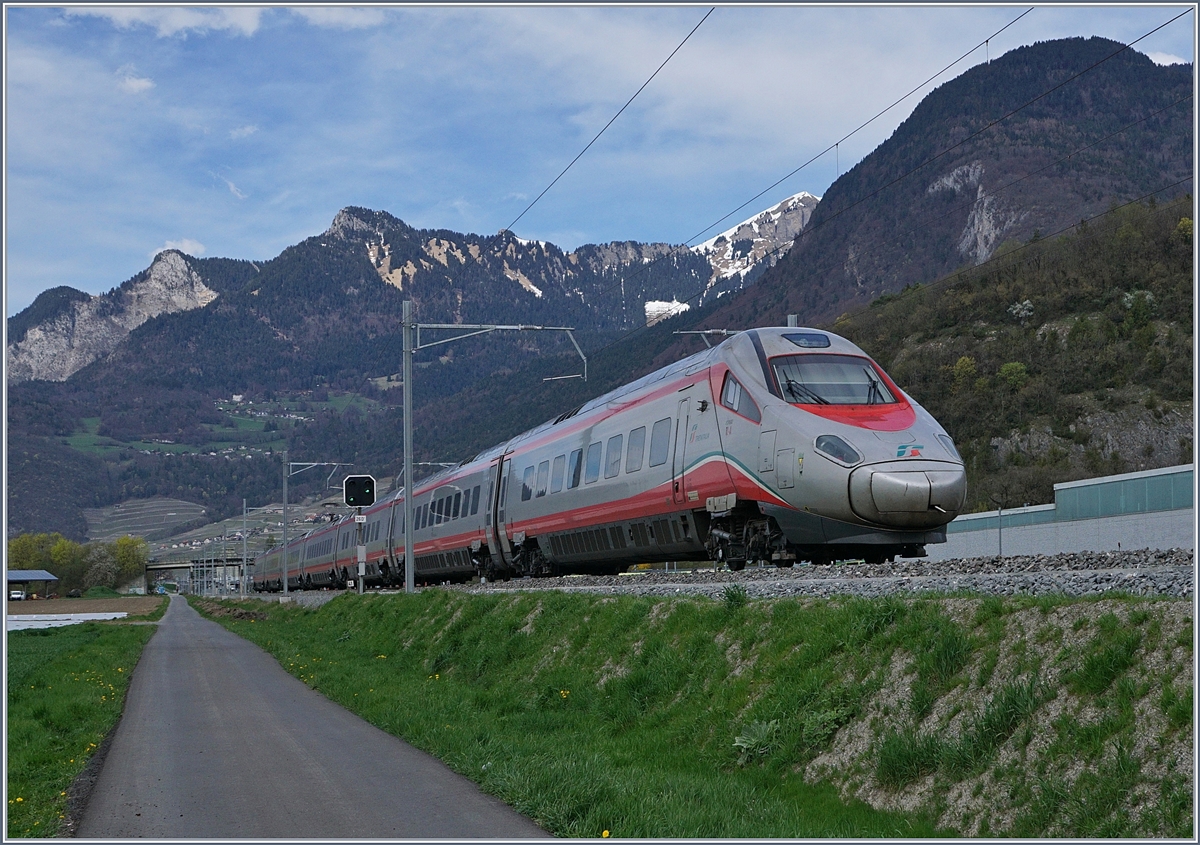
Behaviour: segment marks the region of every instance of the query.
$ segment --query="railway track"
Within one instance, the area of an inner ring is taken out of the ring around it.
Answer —
[[[878,564],[857,563],[828,566],[798,566],[788,569],[750,567],[738,573],[706,568],[676,571],[653,570],[613,576],[576,576],[519,580],[482,584],[447,585],[441,588],[484,594],[508,591],[555,590],[601,594],[669,595],[693,594],[721,598],[729,586],[740,585],[750,598],[777,598],[795,596],[829,597],[839,595],[871,597],[901,594],[964,592],[986,595],[1042,595],[1097,596],[1114,590],[1140,596],[1193,597],[1195,580],[1193,551],[1176,549],[1001,557],[986,557],[932,561],[917,559]]]

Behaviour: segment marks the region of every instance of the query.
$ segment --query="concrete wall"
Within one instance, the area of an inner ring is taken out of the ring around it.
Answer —
[[[1195,508],[1021,526],[1005,526],[1002,531],[1004,556],[1020,555],[1053,554],[1063,552],[1185,548],[1195,549],[1196,519]],[[933,544],[926,546],[930,560],[997,555],[1000,550],[999,531],[994,529],[948,533],[946,544]]]

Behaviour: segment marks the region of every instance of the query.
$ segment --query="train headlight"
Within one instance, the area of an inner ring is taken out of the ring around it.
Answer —
[[[962,462],[961,456],[955,446],[952,439],[947,434],[937,434],[938,439],[953,458]]]
[[[817,437],[814,445],[817,451],[839,463],[846,466],[852,466],[860,463],[863,459],[859,452],[852,446],[840,437],[833,435],[822,435]]]

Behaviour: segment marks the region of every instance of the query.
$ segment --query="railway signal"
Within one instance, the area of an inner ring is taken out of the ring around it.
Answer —
[[[375,479],[369,475],[360,475],[358,476],[348,476],[344,479],[343,486],[344,502],[346,506],[355,507],[367,507],[375,504]]]

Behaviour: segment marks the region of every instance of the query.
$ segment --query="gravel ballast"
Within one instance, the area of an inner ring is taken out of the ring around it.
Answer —
[[[447,585],[443,588],[479,593],[550,589],[607,594],[660,595],[695,594],[719,598],[730,585],[741,585],[752,598],[853,595],[868,597],[910,593],[974,593],[984,595],[1040,595],[1095,596],[1114,591],[1141,596],[1192,597],[1194,590],[1194,554],[1189,549],[1145,550],[1111,552],[1084,552],[1032,556],[986,557],[932,561],[913,559],[880,564],[799,565],[791,568],[748,568],[740,572],[702,568],[689,571],[647,570],[613,576],[572,576],[561,578],[524,579],[483,584]]]

